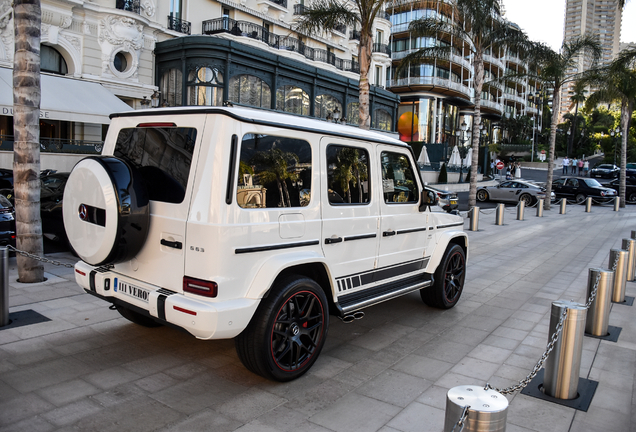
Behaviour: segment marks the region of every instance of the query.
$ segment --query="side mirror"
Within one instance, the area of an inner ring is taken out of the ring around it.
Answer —
[[[424,212],[426,209],[438,204],[439,199],[436,193],[430,190],[424,189],[421,193],[420,205],[419,210],[420,212]]]

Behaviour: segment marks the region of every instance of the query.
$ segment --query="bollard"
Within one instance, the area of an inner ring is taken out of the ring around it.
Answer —
[[[592,202],[592,197],[587,197],[586,199],[585,212],[591,212]]]
[[[567,313],[561,333],[553,349],[545,363],[544,381],[543,386],[546,394],[559,399],[572,399],[577,398],[584,331],[586,324],[586,309],[584,305],[569,301],[559,301],[552,302],[551,316],[549,330],[549,339],[555,331],[563,311],[567,308]]]
[[[621,303],[625,301],[625,294],[627,273],[629,258],[629,253],[627,250],[619,249],[611,249],[609,256],[609,267],[612,268],[615,261],[617,262],[615,271],[614,272],[614,282],[612,288],[611,302]],[[618,256],[618,262],[616,260]]]
[[[588,309],[585,328],[585,333],[589,334],[593,336],[602,337],[607,336],[608,332],[610,306],[612,289],[614,284],[614,271],[609,269],[590,268],[589,272],[587,292],[587,298],[589,298],[597,279],[600,273],[598,288],[595,300]]]
[[[543,199],[539,199],[538,201],[537,208],[536,216],[539,217],[543,217],[543,213],[544,201]]]
[[[619,211],[620,201],[620,197],[616,197],[614,203],[614,211],[617,212]]]
[[[503,204],[498,204],[496,210],[496,219],[495,224],[498,225],[503,225],[504,217],[504,213],[505,205]]]
[[[565,214],[566,212],[566,208],[567,200],[564,198],[562,198],[560,204],[560,209],[559,214]]]
[[[506,397],[497,391],[490,389],[486,390],[483,386],[467,385],[452,387],[447,393],[444,428],[444,432],[458,431],[462,430],[465,432],[504,432],[506,428],[508,401]],[[459,419],[463,416],[465,407],[469,407],[467,411],[467,415],[463,423],[463,428],[455,427]]]
[[[627,250],[629,255],[627,261],[627,270],[626,281],[633,281],[636,277],[636,239],[632,238],[633,239],[622,239],[622,249]]]
[[[473,207],[471,211],[470,220],[470,230],[473,231],[478,231],[479,217],[479,211],[480,211],[479,207]]]
[[[9,284],[8,279],[9,275],[8,264],[9,250],[5,247],[0,247],[0,328],[9,324]]]
[[[636,239],[636,230],[632,230],[631,233],[631,237],[632,239]]]
[[[525,203],[524,201],[520,201],[517,206],[517,220],[524,220],[524,215]]]

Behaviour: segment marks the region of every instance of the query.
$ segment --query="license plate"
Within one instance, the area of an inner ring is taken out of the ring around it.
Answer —
[[[452,205],[456,205],[457,204],[457,200],[450,200],[450,204]]]
[[[127,282],[119,281],[115,278],[114,291],[115,291],[137,299],[147,303],[148,301],[150,291],[144,288],[138,287]]]

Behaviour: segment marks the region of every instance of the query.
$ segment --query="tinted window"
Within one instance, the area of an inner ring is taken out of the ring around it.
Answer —
[[[196,129],[192,128],[164,127],[148,127],[123,129],[119,132],[114,153],[115,156],[124,160],[138,168],[140,173],[146,182],[149,194],[151,200],[172,203],[179,203],[183,201],[188,180],[196,136]]]
[[[311,195],[311,172],[312,168],[311,149],[309,143],[303,140],[273,136],[253,134],[246,134],[243,138],[241,147],[237,194],[237,203],[244,208],[266,208],[297,207],[308,206]]]
[[[335,145],[330,145],[327,149],[327,177],[329,202],[332,204],[341,204],[345,203],[358,204],[364,204],[370,202],[369,175],[369,156],[366,150],[359,148]]]
[[[579,183],[577,179],[568,179],[566,182],[566,186],[568,186],[575,187],[575,188],[579,186]]]
[[[403,154],[388,152],[382,152],[381,157],[384,201],[388,203],[409,203],[418,202],[418,190],[413,169],[407,156]]]
[[[586,179],[584,180],[587,185],[587,186],[592,187],[602,187],[602,186],[597,180],[593,179]]]

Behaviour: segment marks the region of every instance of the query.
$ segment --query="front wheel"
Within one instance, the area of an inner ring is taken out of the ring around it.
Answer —
[[[298,378],[309,370],[316,360],[325,342],[329,320],[327,299],[323,290],[314,280],[299,276],[293,276],[276,283],[267,297],[262,300],[247,328],[235,339],[236,350],[241,361],[249,370],[266,378],[277,381],[288,381]]]
[[[434,274],[434,284],[430,287],[420,290],[421,299],[429,306],[444,309],[449,309],[456,305],[462,293],[466,274],[466,264],[465,253],[462,247],[456,244],[449,246],[443,258]]]

